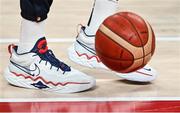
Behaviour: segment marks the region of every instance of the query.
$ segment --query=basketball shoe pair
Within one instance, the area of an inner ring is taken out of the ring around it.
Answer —
[[[53,53],[50,49],[48,49],[47,43],[45,38],[42,38],[37,41],[32,50],[26,53],[18,54],[17,52],[18,46],[12,45],[8,47],[10,55],[11,55],[9,64],[5,71],[4,75],[7,81],[11,84],[21,87],[35,89],[40,89],[54,92],[63,93],[70,93],[83,91],[92,88],[96,83],[94,78],[76,70],[64,63],[57,59]],[[91,68],[95,68],[108,69],[100,60],[96,54],[95,49],[95,44],[94,40],[95,36],[90,36],[85,33],[85,28],[86,27],[82,26],[80,32],[77,37],[76,41],[69,49],[69,58],[73,61],[81,65],[86,66]],[[120,73],[114,73],[123,78],[131,81],[144,82],[148,82],[152,81],[156,78],[157,74],[155,70],[148,66],[141,69],[131,73],[122,74]]]
[[[92,68],[99,68],[109,70],[100,60],[96,54],[95,49],[95,36],[91,35],[91,36],[86,34],[85,31],[86,27],[85,27],[81,25],[81,28],[79,33],[77,36],[76,41],[69,49],[68,53],[69,57],[72,61],[81,65],[86,66]],[[156,79],[157,75],[157,73],[154,69],[147,65],[145,67],[134,72],[128,73],[120,73],[112,72],[114,73],[118,76],[127,80],[139,82],[150,82]]]
[[[8,66],[5,71],[4,75],[6,79],[10,84],[21,87],[35,89],[40,89],[49,91],[53,92],[64,93],[71,93],[83,91],[91,88],[96,85],[95,84],[95,80],[94,78],[76,70],[64,63],[57,59],[53,53],[48,47],[45,38],[40,38],[36,43],[32,49],[32,50],[26,53],[21,54],[17,53],[18,46],[12,45],[9,46],[9,52],[11,56],[10,58],[10,62]]]

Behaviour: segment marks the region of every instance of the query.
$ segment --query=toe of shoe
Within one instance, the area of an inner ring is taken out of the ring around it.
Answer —
[[[74,86],[74,88],[79,89],[77,90],[82,91],[90,89],[96,85],[96,81],[95,78],[84,73],[74,69],[71,71],[73,71],[72,75],[70,77],[71,80],[76,82],[80,84],[79,85]]]
[[[120,73],[117,73],[118,77],[119,75],[120,77],[130,81],[143,82],[150,82],[154,81],[157,77],[157,75],[158,75],[156,70],[151,68],[146,68],[148,69],[145,68],[143,68],[141,69],[131,73],[122,73],[124,74]]]

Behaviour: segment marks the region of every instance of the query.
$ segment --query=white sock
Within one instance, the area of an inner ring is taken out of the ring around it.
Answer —
[[[86,34],[91,35],[95,35],[100,25],[107,17],[113,14],[115,14],[118,9],[118,0],[95,0],[93,10],[92,8],[92,13],[90,18],[89,21],[88,25],[87,25],[85,30]]]
[[[20,37],[20,41],[18,47],[18,51],[16,52],[21,53],[29,52],[34,46],[37,41],[41,38],[45,36],[44,27],[45,29],[45,21],[39,22],[39,23],[27,20],[23,18],[21,22],[21,28]]]

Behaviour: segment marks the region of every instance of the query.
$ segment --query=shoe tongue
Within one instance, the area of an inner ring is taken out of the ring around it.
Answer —
[[[46,53],[48,50],[47,42],[45,37],[41,38],[36,42],[36,43],[31,51],[32,52],[42,54]]]

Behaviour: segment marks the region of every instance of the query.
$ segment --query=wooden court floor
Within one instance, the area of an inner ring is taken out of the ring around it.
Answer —
[[[95,77],[97,80],[97,86],[90,91],[72,94],[59,94],[35,90],[24,89],[16,87],[10,85],[4,80],[3,76],[3,71],[7,65],[8,61],[9,55],[7,51],[7,47],[9,43],[1,43],[5,40],[11,41],[14,39],[18,39],[19,35],[20,27],[19,1],[15,0],[0,0],[0,99],[23,98],[52,98],[75,97],[180,97],[180,84],[179,86],[180,78],[180,5],[179,7],[180,1],[178,0],[120,0],[120,10],[123,11],[129,10],[137,13],[141,15],[149,21],[152,25],[155,31],[157,38],[156,48],[156,52],[153,58],[149,64],[158,71],[159,75],[157,79],[151,83],[146,84],[130,82],[124,80],[115,76],[112,72],[104,70],[91,69],[80,66],[72,62],[67,58],[67,53],[63,51],[66,50],[73,43],[69,42],[53,43],[49,43],[49,47],[54,50],[54,52],[58,58],[60,58],[65,61],[73,67],[75,67],[83,72]],[[76,35],[76,27],[78,23],[86,24],[90,13],[93,2],[93,0],[55,0],[48,18],[46,26],[46,32],[48,39],[55,38],[66,38],[73,39]]]

